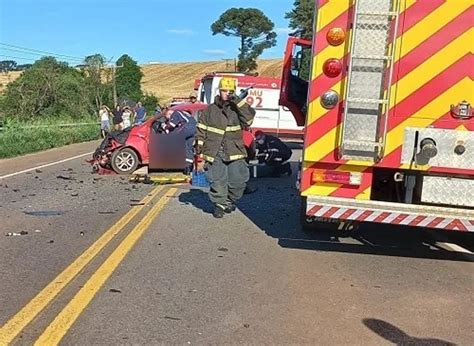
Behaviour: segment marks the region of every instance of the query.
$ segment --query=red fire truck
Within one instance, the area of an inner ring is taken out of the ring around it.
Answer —
[[[474,231],[474,117],[472,107],[474,100],[474,27],[474,0],[346,0],[342,1],[316,0],[315,5],[315,30],[311,45],[296,39],[290,39],[286,50],[280,103],[291,108],[299,125],[305,125],[304,149],[299,181],[302,200],[302,226],[337,224],[342,228],[352,223],[367,222],[415,226],[447,230]],[[305,86],[303,73],[307,73],[309,80],[307,91],[302,91]]]

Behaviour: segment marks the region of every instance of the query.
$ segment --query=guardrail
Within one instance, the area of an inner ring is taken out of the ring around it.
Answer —
[[[34,125],[26,126],[14,127],[17,129],[25,129],[40,128],[59,127],[72,127],[83,126],[96,125],[100,125],[100,122],[94,122],[90,123],[79,123],[59,124],[39,125]],[[0,126],[0,132],[4,131],[5,127]]]

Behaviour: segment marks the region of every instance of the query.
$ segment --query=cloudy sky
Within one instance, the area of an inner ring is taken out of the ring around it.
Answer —
[[[126,52],[140,63],[159,62],[176,62],[217,60],[237,57],[239,41],[237,38],[211,34],[210,25],[226,10],[233,7],[251,7],[261,9],[275,25],[275,30],[278,34],[277,46],[265,51],[262,58],[282,58],[285,42],[289,32],[288,22],[283,16],[292,8],[293,0],[152,0],[0,0],[0,60],[15,60],[20,63],[30,63],[37,59],[44,52],[53,53],[71,64],[78,64],[84,56],[100,53],[113,61]]]

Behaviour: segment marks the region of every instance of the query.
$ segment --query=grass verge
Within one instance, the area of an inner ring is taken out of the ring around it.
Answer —
[[[43,119],[39,121],[24,122],[9,120],[4,123],[3,131],[0,131],[0,158],[7,158],[58,147],[65,145],[98,139],[100,134],[100,126],[97,122],[97,118],[87,118],[75,119],[64,117],[54,119]],[[78,124],[75,126],[60,127],[58,124]],[[79,125],[89,123],[88,125]]]

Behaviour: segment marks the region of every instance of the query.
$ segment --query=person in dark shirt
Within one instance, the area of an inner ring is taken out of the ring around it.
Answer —
[[[270,168],[269,175],[276,177],[286,174],[289,176],[292,174],[291,166],[290,162],[286,162],[292,157],[292,150],[277,137],[266,134],[261,131],[257,131],[255,134],[256,143],[258,151],[258,158],[260,163],[264,163]]]
[[[115,130],[117,130],[118,131],[123,129],[123,123],[122,110],[120,106],[118,105],[117,104],[113,112],[113,122]]]
[[[138,102],[135,111],[135,124],[140,124],[144,122],[145,121],[146,113],[146,109],[143,107],[141,102]]]

